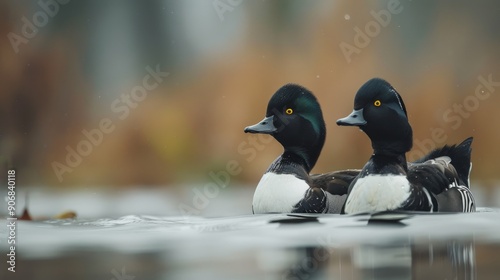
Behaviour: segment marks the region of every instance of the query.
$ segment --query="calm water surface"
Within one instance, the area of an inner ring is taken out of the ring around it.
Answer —
[[[327,215],[299,217],[278,214],[216,218],[181,217],[127,216],[116,219],[30,222],[18,222],[17,237],[18,241],[16,274],[8,272],[4,263],[0,279],[259,279],[497,279],[500,274],[500,211],[496,209],[483,209],[480,213],[465,214],[403,215],[403,220],[399,222],[379,221],[368,215],[354,216]],[[1,229],[2,236],[6,236],[6,229]],[[8,249],[3,241],[2,252]],[[388,215],[388,219],[394,219],[393,215]]]
[[[91,218],[83,217],[73,220],[17,221],[16,273],[7,272],[6,255],[8,247],[6,243],[7,226],[0,227],[0,249],[3,257],[0,273],[0,279],[100,279],[107,280],[186,279],[441,279],[500,279],[500,208],[481,208],[480,212],[465,214],[417,214],[413,213],[351,216],[329,215],[294,216],[281,214],[251,215],[230,213],[225,217],[212,217],[208,218],[176,215],[127,215],[115,218]],[[33,209],[41,211],[33,195]],[[139,196],[133,196],[132,201],[141,205]],[[140,213],[130,205],[131,212]],[[0,219],[0,223],[6,225],[6,219]],[[76,202],[73,207],[80,208]],[[58,203],[55,199],[52,207]]]

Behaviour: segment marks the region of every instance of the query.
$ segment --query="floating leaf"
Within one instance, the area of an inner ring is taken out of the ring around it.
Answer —
[[[75,219],[77,216],[76,212],[72,211],[65,211],[61,213],[55,216],[54,215],[54,219]]]

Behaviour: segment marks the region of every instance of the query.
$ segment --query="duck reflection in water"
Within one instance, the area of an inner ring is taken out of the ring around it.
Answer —
[[[308,247],[300,249],[295,249],[298,257],[289,269],[285,271],[282,279],[404,279],[476,279],[475,260],[475,246],[472,238],[468,240],[452,240],[444,242],[428,240],[411,239],[406,242],[396,242],[392,244],[366,245],[353,246],[349,249],[328,247]]]

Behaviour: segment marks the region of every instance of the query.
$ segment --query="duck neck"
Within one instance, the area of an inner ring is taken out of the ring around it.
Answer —
[[[296,148],[294,149],[285,149],[284,153],[283,153],[282,157],[301,165],[306,171],[308,173],[310,172],[316,163],[317,160],[319,156],[319,152],[308,150],[306,149]]]
[[[373,150],[375,155],[383,155],[397,157],[406,153],[411,150],[413,143],[413,136],[412,129],[406,119],[402,120],[397,119],[392,126],[388,127],[384,126],[370,127],[361,127],[370,138]]]
[[[367,164],[363,169],[363,173],[368,174],[396,174],[400,175],[402,174],[406,174],[408,170],[405,154],[389,154],[385,153],[381,154],[374,153]]]
[[[312,169],[311,164],[302,154],[304,154],[301,152],[285,150],[283,154],[274,161],[268,169],[267,172],[272,172],[278,174],[292,174],[301,179],[307,180],[309,173]]]
[[[319,135],[317,139],[312,142],[298,146],[286,147],[282,157],[291,159],[298,164],[302,165],[305,170],[309,174],[312,169],[315,165],[318,159],[324,144],[325,140],[325,134],[324,129]]]
[[[295,144],[279,142],[284,146],[284,153],[275,160],[268,170],[277,173],[295,174],[299,178],[303,177],[308,178],[310,172],[317,162],[325,141],[326,135],[324,126],[318,137],[314,139],[308,138],[306,142],[302,141]]]
[[[406,152],[410,151],[412,146],[412,138],[401,141],[382,141],[372,140],[372,147],[374,151],[374,155],[388,156],[395,157],[404,156]]]

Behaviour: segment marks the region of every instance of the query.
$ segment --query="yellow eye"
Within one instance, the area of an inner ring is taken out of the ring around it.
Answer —
[[[291,115],[293,113],[293,109],[289,108],[285,110],[285,113],[289,115]]]
[[[381,106],[381,101],[380,100],[376,100],[374,103],[374,106],[378,107]]]

